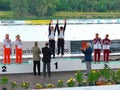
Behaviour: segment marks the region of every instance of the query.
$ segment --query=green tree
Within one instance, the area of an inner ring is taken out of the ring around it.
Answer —
[[[110,1],[106,0],[0,0],[0,10],[10,10],[14,11],[15,15],[18,16],[22,17],[25,16],[29,15],[32,16],[37,16],[42,17],[47,16],[51,16],[56,12],[62,11],[79,12],[119,12],[120,10],[120,0],[108,0]],[[12,5],[11,6],[11,7],[8,6]],[[11,3],[10,5],[8,4]]]
[[[70,0],[59,0],[59,3],[56,8],[57,11],[69,11],[70,8],[69,7],[70,2],[68,5],[68,1]]]
[[[107,10],[107,8],[105,0],[101,0],[101,2],[100,0],[97,6],[99,6],[97,8],[97,12],[106,12]]]
[[[53,15],[56,11],[56,7],[59,3],[59,1],[57,0],[47,0],[48,4],[47,5],[47,10],[46,15],[49,16]]]
[[[42,17],[44,16],[48,16],[53,15],[56,11],[56,5],[60,2],[57,0],[33,0],[35,1],[31,0],[26,0],[28,1],[29,9],[28,10],[30,14]],[[32,3],[31,4],[31,2],[32,2]]]
[[[11,9],[10,6],[10,0],[0,0],[0,11],[9,11]]]
[[[60,3],[58,4],[56,8],[57,8],[57,11],[74,11],[89,12],[110,12],[108,11],[113,12],[114,12],[118,11],[119,13],[120,9],[120,0],[108,0],[110,1],[106,0],[59,0]]]
[[[28,4],[27,0],[11,0],[11,7],[15,14],[15,15],[20,16],[27,16],[28,14]]]
[[[46,13],[48,8],[47,7],[47,0],[37,0],[37,4],[36,9],[38,17],[39,16],[44,16]]]
[[[38,4],[38,0],[27,0],[28,4],[28,12],[32,15],[38,15],[37,10],[36,9]]]

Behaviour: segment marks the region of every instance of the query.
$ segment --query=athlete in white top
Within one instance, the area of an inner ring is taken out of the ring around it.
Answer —
[[[56,30],[56,25],[54,29],[54,26],[51,26],[52,22],[52,19],[49,24],[48,32],[49,32],[48,36],[49,40],[49,46],[52,50],[53,59],[54,57],[55,59],[55,36]]]
[[[20,40],[20,35],[17,35],[16,38],[15,43],[16,55],[16,64],[19,64],[17,63],[22,64],[22,50],[23,44],[21,38]]]
[[[11,52],[12,48],[11,50],[12,43],[11,45],[11,39],[9,39],[9,34],[6,34],[4,41],[3,39],[4,51],[4,59],[3,63],[6,64],[10,64],[11,63],[10,56]]]
[[[59,21],[57,19],[57,25],[56,26],[58,33],[58,40],[57,44],[58,48],[58,53],[57,53],[59,56],[61,50],[61,56],[65,55],[64,54],[64,35],[66,27],[66,20],[64,20],[64,27],[61,26],[59,29],[59,24],[58,23]]]

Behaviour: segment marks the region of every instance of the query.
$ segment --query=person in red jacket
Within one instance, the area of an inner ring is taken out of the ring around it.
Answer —
[[[11,48],[12,44],[11,43],[11,39],[9,39],[9,34],[6,34],[4,41],[3,39],[4,51],[4,59],[3,63],[6,64],[10,64],[11,63],[10,56],[11,52]]]
[[[103,45],[103,52],[104,58],[104,62],[108,62],[109,60],[110,47],[110,39],[108,38],[109,36],[107,33],[104,40],[103,38],[103,43],[102,41]]]
[[[16,38],[15,43],[16,55],[16,64],[19,64],[17,63],[22,64],[22,48],[23,44],[21,38],[20,40],[20,35],[17,35]]]
[[[94,53],[94,60],[95,64],[96,62],[100,62],[100,54],[102,41],[101,38],[100,38],[98,33],[96,33],[96,36],[93,41]]]

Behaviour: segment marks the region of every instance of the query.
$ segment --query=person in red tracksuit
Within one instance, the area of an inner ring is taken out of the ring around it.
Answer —
[[[4,51],[4,59],[3,63],[6,64],[10,64],[11,63],[10,56],[11,52],[11,48],[12,44],[11,43],[11,39],[9,39],[9,34],[6,34],[4,41],[3,39]]]
[[[108,38],[109,36],[107,33],[104,40],[103,38],[103,43],[102,41],[103,45],[103,52],[104,58],[104,62],[109,62],[109,58],[110,48],[110,39]]]
[[[94,60],[95,64],[96,62],[100,62],[100,54],[102,42],[101,38],[100,38],[98,33],[96,33],[96,36],[93,41],[94,53]]]
[[[19,64],[17,63],[22,64],[22,48],[23,44],[21,38],[20,40],[20,35],[17,35],[16,38],[15,43],[16,55],[16,64]]]

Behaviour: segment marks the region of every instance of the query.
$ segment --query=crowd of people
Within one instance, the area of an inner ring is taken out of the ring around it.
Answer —
[[[33,69],[34,75],[37,75],[36,70],[36,66],[38,70],[38,75],[41,75],[40,62],[41,58],[40,56],[41,52],[43,55],[42,59],[43,63],[43,74],[45,78],[46,76],[46,70],[47,68],[49,78],[51,75],[51,69],[50,65],[51,61],[51,57],[55,58],[56,56],[55,47],[56,43],[55,39],[56,35],[56,31],[58,32],[57,37],[57,49],[58,47],[57,55],[61,54],[62,57],[64,54],[64,46],[65,42],[64,37],[66,26],[66,20],[64,20],[64,26],[59,26],[59,20],[57,20],[57,22],[55,26],[52,25],[53,23],[52,19],[49,24],[48,31],[48,42],[45,43],[45,47],[43,47],[41,51],[39,47],[38,46],[38,42],[34,42],[34,46],[32,47],[33,59]],[[81,51],[85,54],[84,59],[86,62],[87,71],[88,73],[91,69],[92,55],[93,50],[94,52],[94,58],[93,60],[96,65],[97,62],[100,63],[101,49],[103,49],[104,62],[109,62],[110,45],[110,42],[111,44],[108,33],[106,34],[104,39],[103,40],[100,38],[98,33],[96,33],[95,38],[93,40],[93,49],[90,44],[91,43],[85,43],[87,44],[83,46],[85,47],[81,47]],[[3,39],[4,51],[4,58],[3,63],[5,64],[9,64],[11,63],[10,56],[11,52],[11,48],[12,44],[11,43],[11,39],[9,38],[9,34],[6,34],[4,41]],[[20,40],[20,35],[16,35],[15,45],[16,55],[16,61],[15,59],[16,64],[22,64],[22,51],[23,43],[21,39]]]

